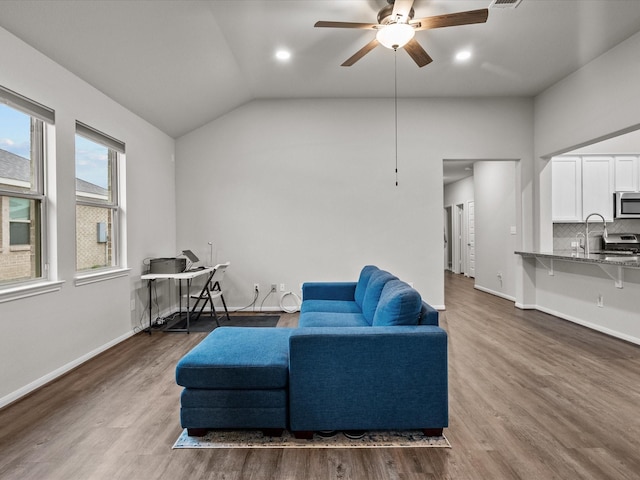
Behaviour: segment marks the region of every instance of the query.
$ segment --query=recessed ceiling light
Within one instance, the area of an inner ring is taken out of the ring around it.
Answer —
[[[275,55],[278,60],[285,61],[290,59],[291,55],[291,54],[289,51],[285,50],[278,50]]]
[[[471,57],[471,52],[468,50],[460,50],[462,51],[457,52],[455,56],[455,59],[460,62],[468,61]]]

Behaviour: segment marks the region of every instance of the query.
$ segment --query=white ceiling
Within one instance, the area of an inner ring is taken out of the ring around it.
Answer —
[[[314,28],[316,20],[375,22],[378,9],[385,5],[385,0],[126,0],[1,0],[0,5],[0,25],[173,137],[178,137],[251,100],[269,98],[366,97],[392,97],[394,89],[394,52],[380,46],[350,68],[339,65],[374,37],[373,31]],[[397,52],[399,97],[460,96],[533,96],[640,30],[640,0],[524,0],[517,9],[491,9],[487,23],[416,32],[416,38],[433,58],[433,63],[419,69],[404,51]],[[415,0],[415,18],[489,7],[490,0]],[[466,64],[457,64],[452,56],[460,48],[472,49],[474,57]],[[293,56],[284,64],[273,58],[277,48],[288,48]]]
[[[443,184],[446,185],[453,183],[468,177],[473,176],[474,172],[473,170],[475,161],[473,160],[443,160]]]

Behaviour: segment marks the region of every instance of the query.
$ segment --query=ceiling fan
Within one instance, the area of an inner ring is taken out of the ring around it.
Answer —
[[[377,17],[378,23],[368,23],[325,21],[316,21],[315,27],[364,29],[377,30],[376,37],[344,62],[340,66],[351,66],[380,44],[394,50],[403,47],[418,66],[422,67],[432,62],[432,59],[419,43],[414,38],[415,31],[445,27],[456,26],[486,22],[488,17],[488,9],[482,9],[428,17],[414,20],[413,0],[387,0],[388,4],[379,11]]]

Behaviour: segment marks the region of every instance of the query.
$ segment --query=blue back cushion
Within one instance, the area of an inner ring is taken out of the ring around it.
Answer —
[[[365,319],[371,326],[373,320],[380,296],[384,287],[387,282],[397,278],[385,270],[377,270],[372,273],[369,280],[363,299],[362,306],[362,312]]]
[[[365,292],[371,276],[374,272],[379,270],[378,267],[371,265],[366,265],[362,270],[358,281],[356,285],[355,294],[355,301],[358,306],[362,309]]]
[[[390,280],[384,285],[372,323],[373,326],[412,325],[417,325],[419,321],[422,304],[422,300],[420,294],[406,283],[399,280]]]

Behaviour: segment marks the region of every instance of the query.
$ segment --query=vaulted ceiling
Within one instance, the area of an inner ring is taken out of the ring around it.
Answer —
[[[435,61],[419,69],[406,53],[378,47],[350,68],[339,65],[374,37],[371,30],[314,28],[315,21],[326,20],[375,23],[377,12],[386,4],[385,0],[83,0],[1,0],[0,5],[0,25],[92,85],[173,137],[178,137],[255,98],[390,97],[394,95],[394,55],[397,55],[397,84],[399,97],[534,96],[640,30],[640,0],[523,0],[516,9],[490,9],[487,23],[419,31],[415,36]],[[489,7],[492,0],[415,0],[415,18]],[[453,59],[459,49],[469,49],[473,57],[464,64]],[[277,49],[289,49],[292,58],[283,62],[274,57]]]

